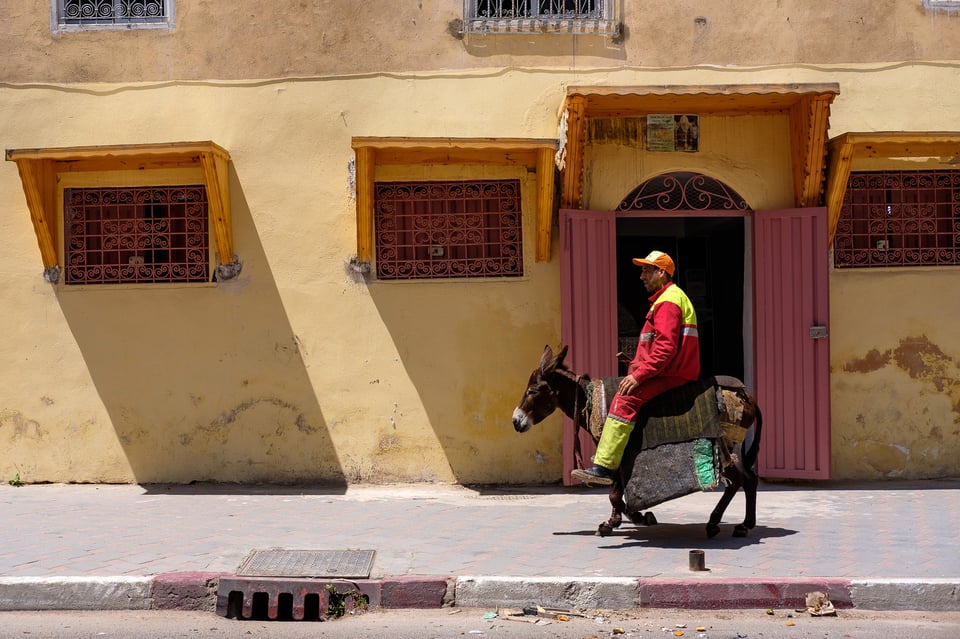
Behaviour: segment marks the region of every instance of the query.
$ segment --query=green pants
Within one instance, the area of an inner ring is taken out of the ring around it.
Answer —
[[[602,432],[594,458],[594,463],[611,470],[619,468],[621,460],[635,424],[622,421],[609,415],[605,421]]]

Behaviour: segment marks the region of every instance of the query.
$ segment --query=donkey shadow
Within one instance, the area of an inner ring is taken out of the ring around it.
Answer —
[[[786,537],[798,534],[797,530],[757,525],[747,537],[720,536],[705,538],[702,523],[689,523],[681,524],[659,523],[653,526],[632,527],[619,529],[605,540],[623,539],[622,543],[597,546],[602,549],[629,548],[629,547],[675,549],[704,548],[735,550],[759,544],[768,539]],[[596,530],[580,530],[576,531],[557,531],[552,534],[556,536],[597,536]]]

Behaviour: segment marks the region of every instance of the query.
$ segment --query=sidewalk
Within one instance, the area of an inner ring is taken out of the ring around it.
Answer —
[[[252,549],[375,550],[370,578],[379,588],[381,606],[424,607],[452,600],[459,606],[497,607],[539,602],[556,607],[793,607],[809,590],[828,590],[835,605],[874,609],[960,610],[960,555],[956,539],[960,524],[960,479],[861,483],[825,482],[798,484],[762,483],[758,500],[758,525],[747,538],[732,538],[732,525],[743,517],[742,493],[729,506],[720,535],[707,540],[703,527],[721,492],[697,493],[653,508],[660,524],[646,528],[626,524],[609,537],[594,536],[597,525],[610,514],[605,490],[555,487],[469,487],[438,485],[351,486],[347,489],[225,485],[72,485],[0,486],[0,610],[212,607],[218,578],[233,575]],[[690,571],[689,550],[704,550],[706,571]]]

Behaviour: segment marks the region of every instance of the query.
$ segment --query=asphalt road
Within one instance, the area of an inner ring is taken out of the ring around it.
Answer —
[[[478,609],[432,609],[418,610],[375,611],[324,622],[279,622],[237,621],[202,612],[162,611],[78,612],[0,612],[0,639],[161,639],[200,638],[233,639],[314,639],[318,637],[337,638],[446,639],[458,638],[497,639],[583,639],[675,637],[706,639],[822,639],[831,637],[857,639],[957,639],[960,635],[960,612],[882,612],[841,609],[836,617],[816,617],[792,611],[736,610],[703,611],[673,610],[585,611],[586,616],[547,623],[533,623],[486,617],[497,611]]]

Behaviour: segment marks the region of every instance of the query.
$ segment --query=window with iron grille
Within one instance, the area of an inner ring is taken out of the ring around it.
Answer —
[[[603,0],[474,0],[476,17],[487,18],[534,18],[538,17],[561,18],[572,18],[599,17],[599,10]]]
[[[884,171],[851,173],[845,193],[834,241],[834,263],[836,268],[927,266],[960,265],[960,170],[937,171]]]
[[[65,284],[107,284],[185,282],[209,282],[210,265],[206,188],[202,185],[105,188],[64,188]]]
[[[615,15],[619,0],[464,0],[464,30],[468,33],[591,33],[607,35],[619,35],[619,26]]]
[[[171,27],[172,23],[173,0],[54,0],[56,4],[57,29],[93,29]]]
[[[474,278],[522,276],[523,272],[521,220],[521,189],[519,180],[488,180],[484,181],[417,182],[379,182],[375,184],[374,222],[377,277],[383,279]]]

